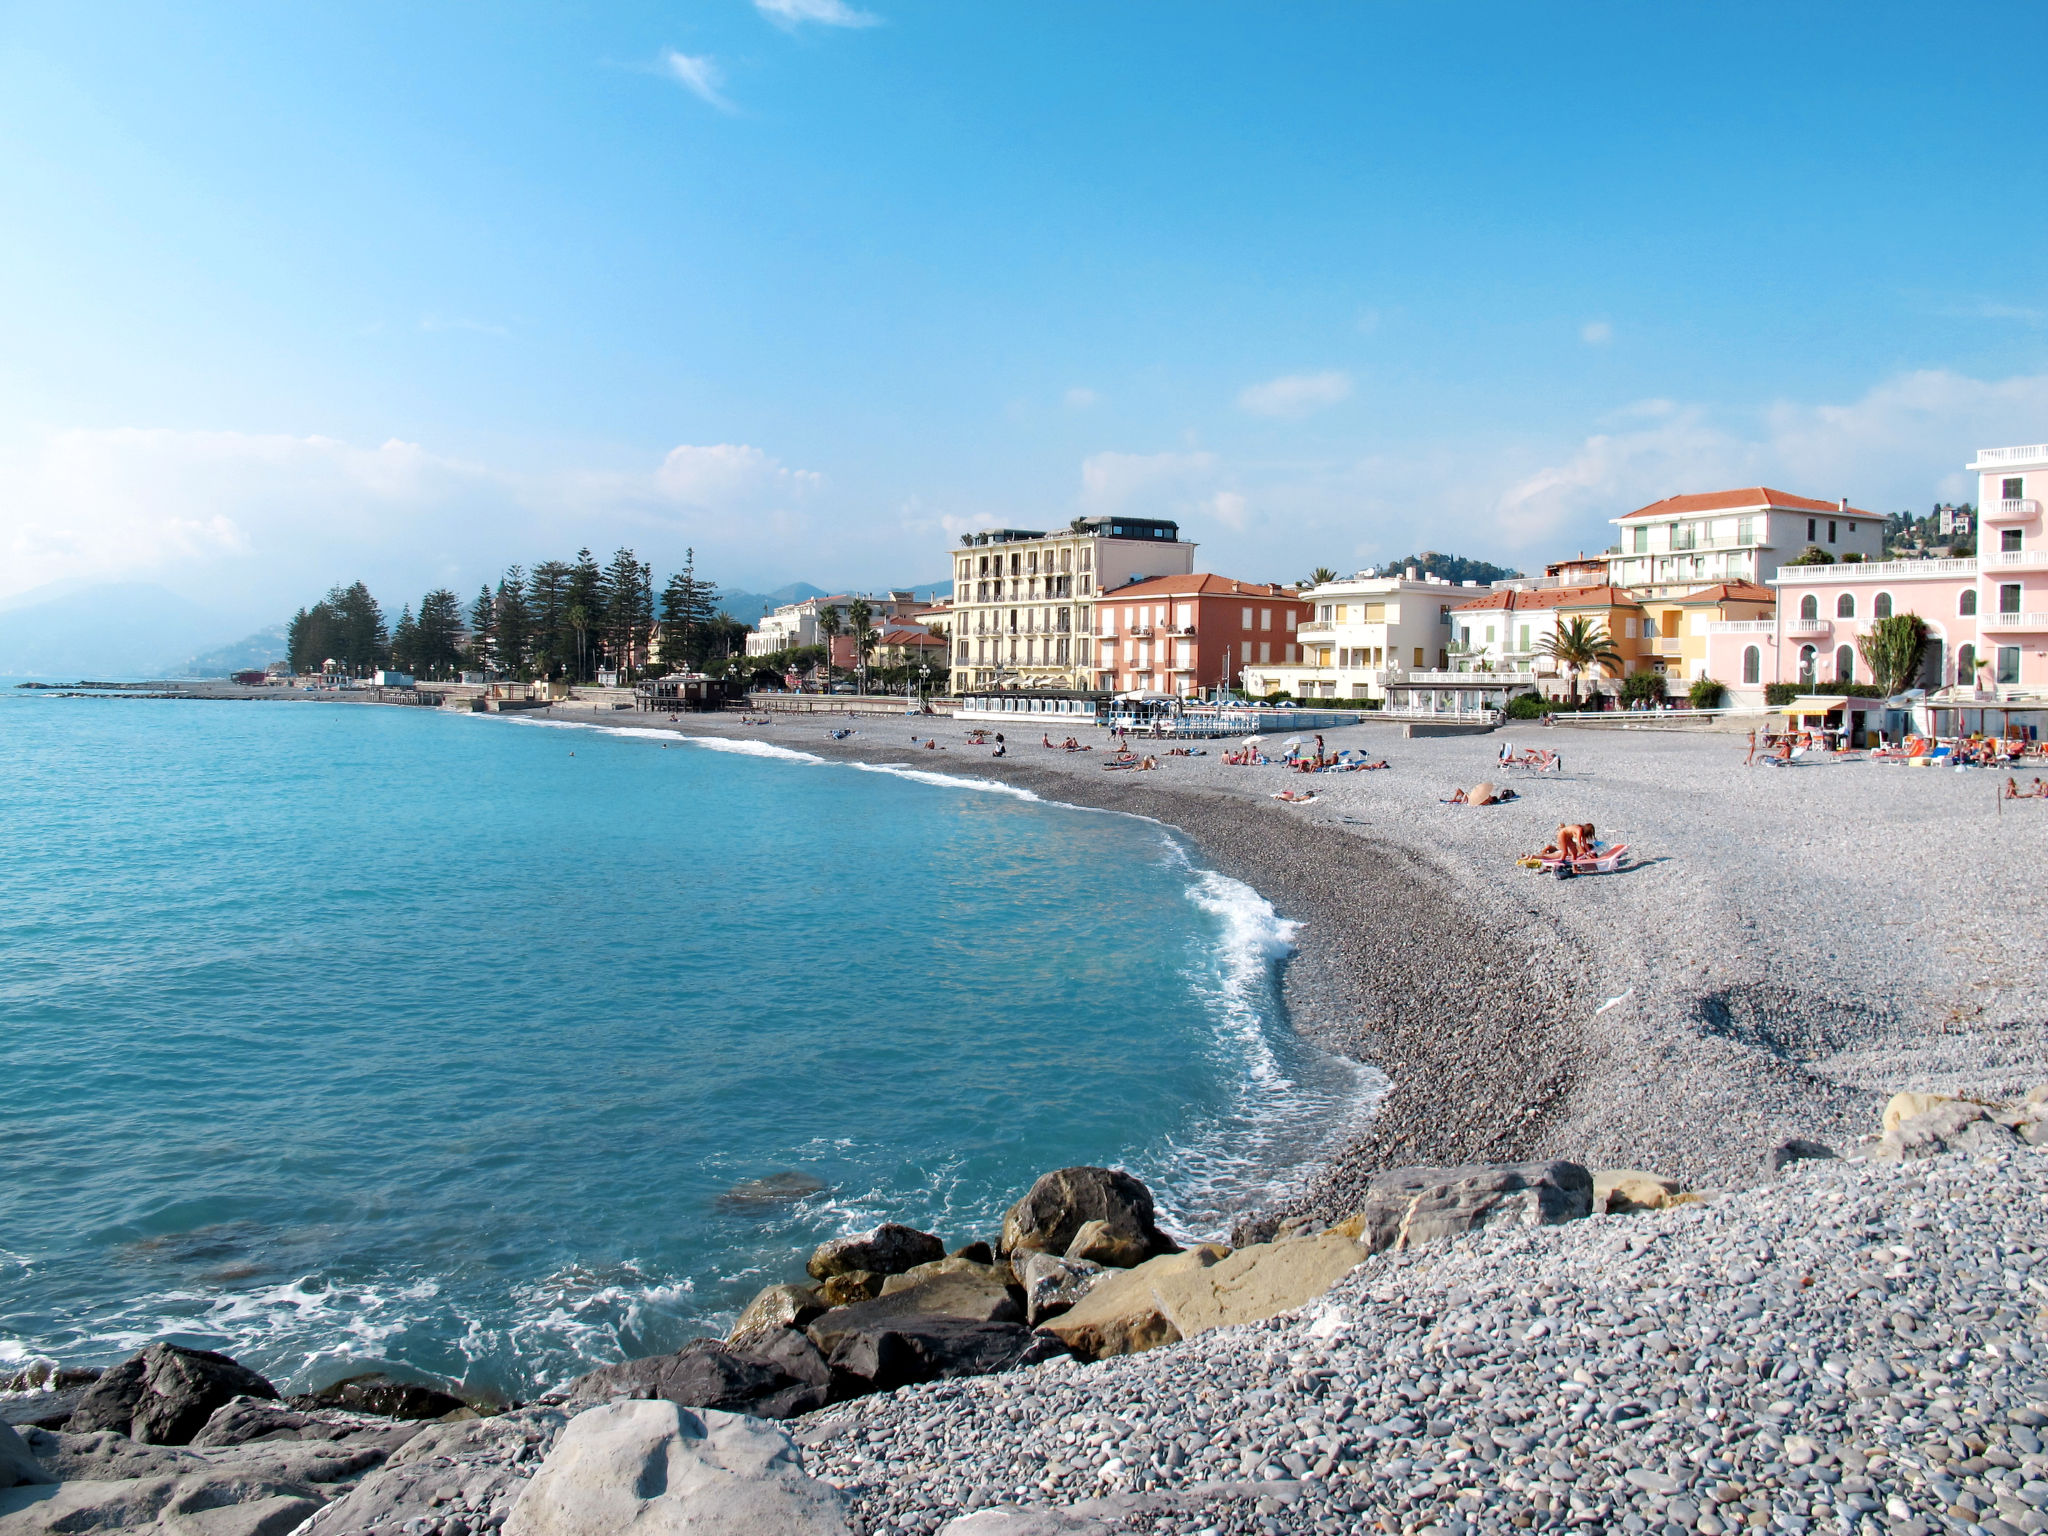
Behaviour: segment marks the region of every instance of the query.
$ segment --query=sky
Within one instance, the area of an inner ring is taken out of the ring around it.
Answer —
[[[1963,467],[1978,446],[2048,440],[2048,165],[2021,65],[2048,47],[2048,6],[2019,5],[946,4],[888,0],[711,0],[666,4],[0,4],[0,598],[87,582],[149,580],[250,619],[272,620],[338,581],[364,578],[392,606],[444,581],[465,593],[509,564],[629,546],[666,573],[684,554],[726,587],[869,587],[942,578],[960,532],[1113,511],[1178,518],[1204,570],[1281,581],[1434,548],[1528,568],[1612,540],[1609,519],[1667,494],[1762,483],[1886,512],[1975,495]]]

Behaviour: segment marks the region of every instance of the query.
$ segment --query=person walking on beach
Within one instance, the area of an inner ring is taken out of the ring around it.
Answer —
[[[1757,743],[1757,732],[1753,727],[1748,734],[1748,750],[1744,766],[1752,766],[1755,758]]]

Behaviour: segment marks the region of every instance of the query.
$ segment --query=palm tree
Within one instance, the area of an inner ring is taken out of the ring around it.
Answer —
[[[817,616],[817,625],[820,632],[825,638],[824,671],[824,687],[829,691],[832,672],[831,656],[833,639],[840,633],[843,627],[840,613],[836,606],[827,605],[820,609]]]
[[[1575,706],[1578,701],[1578,679],[1580,672],[1598,666],[1618,674],[1622,659],[1605,627],[1596,620],[1583,616],[1575,616],[1563,621],[1554,632],[1544,637],[1539,646],[1539,653],[1565,667],[1570,679],[1570,700]]]
[[[865,598],[855,597],[848,606],[849,625],[856,647],[856,666],[860,673],[859,690],[863,695],[866,691],[865,664],[866,655],[871,646],[872,636],[870,625],[872,610]]]
[[[1323,566],[1318,566],[1311,574],[1306,584],[1311,587],[1318,586],[1333,582],[1337,579],[1337,574],[1333,569]]]

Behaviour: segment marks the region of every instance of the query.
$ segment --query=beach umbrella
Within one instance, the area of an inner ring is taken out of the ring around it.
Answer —
[[[1262,738],[1257,733],[1244,738],[1242,744],[1248,747],[1260,745]]]
[[[1302,744],[1302,738],[1298,736],[1294,736],[1287,739],[1283,744],[1284,747],[1290,750],[1297,748]]]

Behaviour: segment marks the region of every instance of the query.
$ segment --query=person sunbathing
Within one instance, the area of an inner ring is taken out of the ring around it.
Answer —
[[[1156,770],[1158,766],[1157,758],[1148,753],[1138,765],[1140,770]]]
[[[1311,790],[1304,791],[1284,790],[1274,794],[1273,798],[1293,803],[1300,803],[1314,800],[1317,796],[1315,791]]]
[[[1556,836],[1556,847],[1558,856],[1573,860],[1591,858],[1594,838],[1594,828],[1592,823],[1577,824],[1559,824]]]

